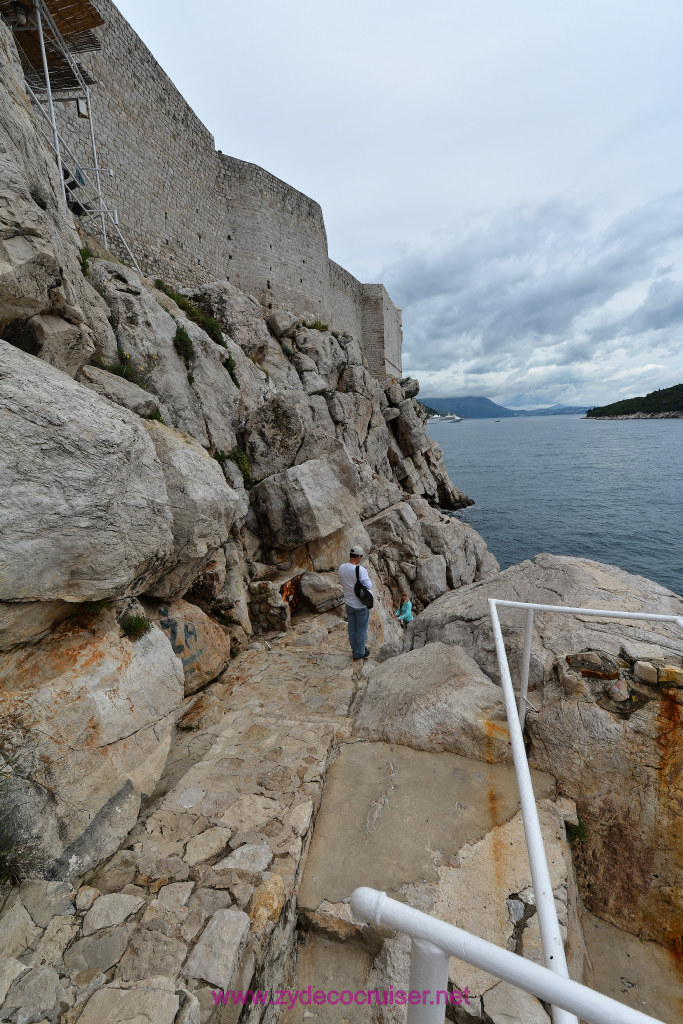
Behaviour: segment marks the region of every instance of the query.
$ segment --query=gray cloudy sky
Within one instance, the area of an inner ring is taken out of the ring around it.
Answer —
[[[324,211],[331,257],[365,282],[383,281],[404,313],[404,371],[421,378],[423,395],[477,394],[514,406],[603,403],[683,381],[683,59],[683,4],[678,0],[403,0],[250,0],[249,5],[206,0],[117,0],[119,7],[215,137],[218,149],[261,165],[320,202]]]

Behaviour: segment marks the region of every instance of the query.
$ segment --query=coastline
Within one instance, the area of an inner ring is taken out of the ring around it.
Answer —
[[[650,413],[637,412],[639,413],[606,416],[585,416],[581,418],[592,421],[603,420],[617,420],[672,419],[683,419],[683,411],[676,411],[672,412]]]

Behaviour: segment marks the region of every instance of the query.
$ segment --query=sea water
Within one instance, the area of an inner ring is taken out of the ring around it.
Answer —
[[[594,559],[652,579],[679,594],[683,594],[683,420],[593,421],[575,415],[469,420],[447,423],[429,422],[427,433],[442,446],[446,467],[453,483],[475,501],[475,505],[456,514],[479,532],[503,568],[544,552]]]

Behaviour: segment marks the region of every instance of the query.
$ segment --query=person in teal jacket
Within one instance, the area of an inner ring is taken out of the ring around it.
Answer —
[[[413,620],[412,608],[412,604],[407,593],[402,591],[401,596],[401,601],[397,610],[394,614],[403,625]]]

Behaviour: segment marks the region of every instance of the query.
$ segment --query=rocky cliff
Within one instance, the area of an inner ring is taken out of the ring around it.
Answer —
[[[11,766],[16,829],[37,834],[46,872],[66,877],[109,854],[134,821],[141,797],[154,787],[168,749],[172,713],[184,695],[217,676],[258,630],[287,627],[297,602],[319,610],[340,605],[334,570],[355,542],[367,548],[378,600],[372,623],[374,651],[397,649],[401,632],[391,613],[402,588],[411,589],[418,610],[447,590],[492,574],[498,567],[475,531],[440,512],[469,502],[448,480],[438,446],[426,436],[413,380],[379,382],[370,375],[359,340],[302,322],[285,310],[264,312],[255,300],[223,280],[181,294],[144,278],[80,238],[61,198],[55,167],[36,129],[9,32],[2,26],[2,120],[3,129],[0,276],[0,416],[3,420],[0,579],[0,662],[4,756]],[[187,649],[188,637],[204,646],[202,659],[175,656]],[[131,623],[152,624],[142,640],[134,641]]]
[[[303,989],[307,970],[322,970],[310,935],[331,941],[360,986],[407,985],[406,942],[355,926],[344,901],[353,885],[368,881],[540,962],[538,923],[522,841],[507,731],[486,604],[487,596],[683,615],[683,600],[653,583],[595,563],[546,555],[501,573],[477,532],[445,513],[470,502],[448,479],[438,446],[426,436],[416,381],[373,378],[358,339],[280,310],[267,310],[225,280],[149,282],[79,234],[63,202],[51,157],[36,130],[10,35],[0,22],[0,480],[0,1012],[4,1020],[90,1024],[145,1018],[176,1024],[235,1021],[231,1007],[216,1008],[212,990],[281,985],[294,954],[296,923],[308,931],[297,969]],[[581,899],[603,920],[681,952],[680,737],[683,643],[677,628],[538,617],[532,652],[533,712],[527,729],[557,908],[573,976],[590,975]],[[362,670],[351,665],[335,571],[353,543],[364,546],[377,599],[370,626],[372,658]],[[549,1020],[541,1003],[453,960],[450,982],[473,993],[473,1008],[453,1018],[497,1024]],[[403,588],[412,595],[417,620],[403,633],[391,613]],[[523,621],[512,616],[503,626],[513,663],[522,641]],[[397,1009],[373,1008],[373,1021],[403,1020]],[[248,1018],[274,1022],[273,1009]]]

